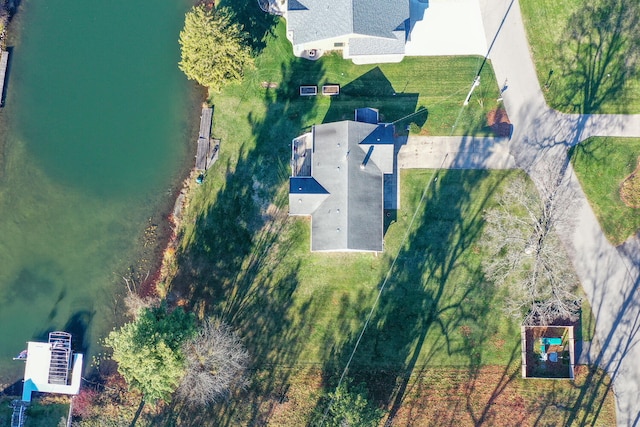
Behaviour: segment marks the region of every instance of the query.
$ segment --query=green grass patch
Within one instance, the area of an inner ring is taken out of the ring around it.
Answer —
[[[26,418],[25,427],[56,427],[60,425],[66,425],[67,418],[69,411],[69,401],[67,397],[62,397],[49,395],[42,398],[33,400],[26,411]],[[2,397],[0,400],[0,426],[9,426],[11,421],[11,417],[13,410],[11,406],[11,401],[16,398]]]
[[[640,34],[637,30],[640,13],[640,6],[636,0],[591,0],[586,2],[581,0],[522,0],[520,4],[539,81],[548,104],[559,111],[574,113],[640,113],[640,60],[635,53],[640,47]]]
[[[316,123],[352,118],[354,108],[366,106],[378,108],[385,121],[394,121],[424,108],[426,113],[416,114],[404,123],[422,134],[486,133],[485,115],[499,93],[491,70],[466,110],[460,107],[482,58],[408,58],[399,64],[357,66],[333,54],[312,62],[292,57],[281,20],[266,39],[255,70],[248,73],[244,82],[211,97],[214,108],[214,135],[222,139],[220,158],[201,186],[194,186],[179,234],[175,271],[169,286],[171,299],[192,309],[200,316],[217,315],[239,331],[252,357],[254,374],[247,394],[196,414],[168,415],[172,423],[186,416],[191,424],[247,425],[266,424],[276,405],[285,405],[289,388],[308,369],[321,373],[315,384],[301,383],[313,406],[320,390],[336,381],[359,340],[349,373],[357,380],[365,380],[374,400],[390,404],[402,391],[409,376],[430,368],[449,367],[472,375],[486,365],[516,368],[520,359],[520,329],[501,311],[505,293],[484,280],[481,265],[483,255],[479,240],[483,225],[483,212],[495,204],[495,196],[519,171],[445,171],[421,170],[401,171],[401,210],[388,213],[384,254],[342,253],[310,253],[310,220],[288,217],[288,183],[291,140]],[[299,97],[299,84],[341,84],[339,97]],[[362,340],[357,338],[382,286],[382,293]],[[297,423],[305,418],[292,412],[291,419]]]
[[[466,107],[461,106],[483,60],[483,57],[408,57],[396,64],[355,65],[349,60],[344,60],[339,53],[327,54],[315,62],[293,57],[291,44],[286,40],[284,21],[280,21],[256,62],[256,69],[248,73],[243,84],[225,89],[222,96],[214,95],[210,100],[216,107],[225,108],[227,99],[232,105],[242,108],[243,104],[253,108],[268,101],[268,108],[286,108],[286,116],[292,123],[296,132],[312,124],[353,118],[355,108],[371,107],[380,109],[381,120],[388,122],[396,121],[419,110],[425,111],[398,123],[398,130],[403,131],[413,123],[412,129],[422,134],[437,135],[481,135],[492,134],[486,123],[486,115],[491,109],[496,108],[499,91],[490,62],[483,68],[480,85],[473,94],[470,104]],[[341,87],[340,95],[300,97],[299,85],[322,85],[338,83]],[[252,110],[255,115],[260,113],[256,110]]]
[[[184,298],[203,304],[202,312],[230,315],[243,326],[243,334],[253,340],[253,354],[275,352],[277,359],[294,363],[343,365],[381,285],[386,286],[370,326],[361,343],[355,362],[361,369],[404,368],[407,363],[439,365],[506,364],[512,356],[512,347],[518,343],[518,332],[501,311],[501,292],[484,281],[480,264],[482,253],[477,243],[482,227],[482,211],[493,203],[492,195],[513,172],[457,171],[442,172],[434,184],[435,171],[402,171],[402,208],[387,229],[384,254],[326,254],[309,252],[309,220],[286,217],[286,205],[263,227],[252,232],[243,226],[254,222],[250,214],[260,208],[243,209],[242,204],[217,204],[206,218],[197,219],[196,236],[183,250],[181,271],[174,281]],[[264,330],[256,329],[255,320],[265,316]],[[218,215],[221,208],[234,224]],[[422,190],[428,187],[425,198],[421,203]],[[287,340],[277,338],[282,332]],[[250,204],[253,198],[245,196]]]
[[[227,191],[252,204],[253,198],[234,183],[221,190],[209,211],[196,216],[196,238],[182,251],[179,271],[173,283],[174,293],[201,313],[221,316],[239,329],[252,355],[256,372],[248,394],[256,407],[264,408],[275,396],[288,393],[282,385],[299,381],[292,377],[308,367],[322,372],[322,384],[333,384],[351,355],[365,320],[381,286],[386,287],[351,363],[350,375],[365,381],[376,401],[391,402],[407,376],[441,367],[473,380],[474,372],[486,366],[501,366],[516,372],[520,362],[520,328],[502,311],[505,293],[484,280],[481,265],[483,254],[479,241],[483,226],[482,213],[496,202],[495,196],[520,172],[500,171],[459,171],[408,170],[401,173],[401,208],[389,221],[383,254],[326,254],[309,252],[309,220],[286,217],[286,210],[278,212],[278,197],[285,190],[276,191],[275,203],[262,214],[259,208],[249,209],[228,199]],[[240,425],[251,424],[246,404],[237,403],[225,415]],[[246,227],[255,222],[251,215],[271,215],[261,226],[251,232]],[[439,392],[434,389],[423,391],[429,395]],[[294,413],[292,420],[307,416]]]
[[[572,148],[570,153],[574,169],[593,210],[603,230],[610,242],[616,245],[623,243],[626,239],[640,230],[640,210],[628,207],[622,200],[620,196],[620,184],[635,170],[640,154],[640,138],[593,137]]]

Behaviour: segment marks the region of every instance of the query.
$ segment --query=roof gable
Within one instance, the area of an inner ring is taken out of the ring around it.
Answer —
[[[290,214],[300,214],[312,215],[312,251],[319,251],[383,251],[383,176],[393,163],[393,125],[375,124],[350,121],[342,121],[313,126],[312,177],[291,177],[290,182]]]
[[[405,22],[410,19],[409,0],[289,0],[287,8],[287,29],[290,33],[294,44],[301,44],[328,39],[356,35],[387,39],[397,42],[398,38],[397,30],[405,31]],[[402,46],[406,38],[402,36]],[[395,50],[399,49],[394,42]]]

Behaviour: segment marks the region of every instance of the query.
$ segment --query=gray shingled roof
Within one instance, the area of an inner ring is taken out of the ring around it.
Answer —
[[[312,159],[312,177],[292,177],[290,181],[290,213],[296,215],[312,215],[311,250],[316,251],[383,251],[383,174],[392,172],[393,160],[393,125],[363,123],[351,121],[315,125]],[[360,167],[365,162],[365,168]]]
[[[409,0],[289,0],[287,15],[287,29],[293,33],[293,44],[301,44],[353,34],[397,41],[398,37],[397,30],[402,32],[402,45],[404,46],[405,21],[410,18]]]
[[[351,38],[349,41],[349,56],[366,55],[381,55],[404,54],[405,48],[406,35],[404,31],[395,31],[392,33],[396,38],[375,38],[371,37],[363,38]]]

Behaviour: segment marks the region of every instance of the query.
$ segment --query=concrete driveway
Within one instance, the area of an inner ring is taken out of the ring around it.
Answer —
[[[407,56],[475,55],[485,56],[487,52],[487,47],[479,0],[411,0],[411,28],[405,52]]]

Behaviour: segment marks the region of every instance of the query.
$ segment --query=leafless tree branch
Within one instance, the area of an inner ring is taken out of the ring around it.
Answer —
[[[246,383],[245,373],[249,360],[249,355],[238,336],[233,332],[229,326],[215,319],[207,319],[197,335],[182,345],[186,360],[186,371],[177,391],[178,396],[193,406],[205,406],[228,396],[233,388],[244,387]]]
[[[522,177],[515,179],[502,195],[496,207],[485,212],[485,227],[483,243],[488,255],[483,267],[487,279],[507,288],[508,296],[505,311],[525,324],[547,325],[558,318],[576,319],[580,308],[579,298],[574,295],[578,282],[564,249],[554,229],[572,227],[572,221],[569,214],[575,200],[566,183],[564,164],[545,163],[545,170],[533,174],[539,197],[531,184]]]

